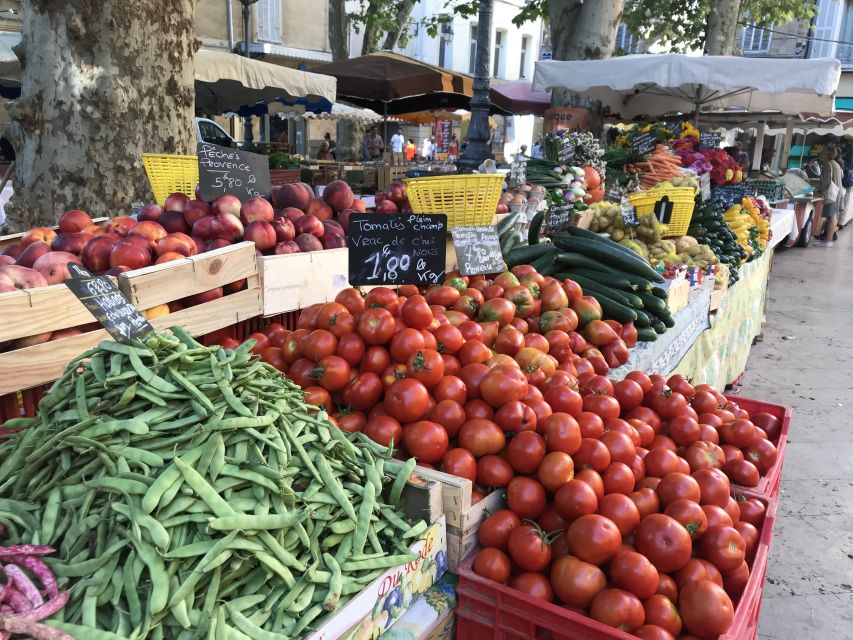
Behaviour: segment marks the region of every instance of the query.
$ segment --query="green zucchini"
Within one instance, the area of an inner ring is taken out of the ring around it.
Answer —
[[[597,233],[577,227],[568,227],[566,231],[572,236],[578,238],[596,241],[607,244],[611,248],[624,254],[630,258],[642,258],[633,250],[609,238]]]
[[[652,322],[651,325],[655,332],[659,334],[665,333],[666,327],[662,321],[657,318],[652,318]]]
[[[590,258],[582,254],[573,252],[562,252],[557,255],[556,260],[568,268],[574,268],[576,267],[595,270],[605,273],[620,274],[618,270],[603,264],[594,258]]]
[[[500,247],[502,256],[507,256],[511,250],[522,242],[522,237],[520,233],[516,231],[509,232],[500,238]]]
[[[618,290],[572,272],[560,272],[560,276],[567,276],[582,286],[585,294],[589,290],[605,295],[622,304],[629,307],[633,306],[631,302],[624,292]]]
[[[638,341],[649,342],[653,342],[657,340],[657,332],[653,328],[649,327],[642,327],[637,330],[638,337]]]
[[[636,287],[631,281],[620,274],[607,273],[595,270],[579,268],[580,269],[572,269],[572,271],[584,277],[589,278],[613,288],[629,291],[635,291]]]
[[[510,231],[521,213],[515,212],[509,214],[496,225],[496,229],[499,236],[501,236]]]
[[[638,328],[649,327],[651,326],[651,322],[648,314],[641,310],[635,308],[634,310],[637,316],[635,323]]]
[[[630,256],[622,251],[623,247],[614,242],[567,236],[554,237],[554,244],[564,250],[582,253],[583,255],[603,261],[607,265],[641,276],[655,282],[662,282],[663,278],[641,257],[637,254]]]
[[[675,321],[673,317],[671,316],[668,316],[661,318],[661,320],[666,327],[669,328],[673,328],[675,325]]]
[[[668,290],[661,287],[656,286],[651,289],[651,293],[657,297],[666,300],[668,297]]]
[[[536,213],[530,223],[528,231],[528,245],[535,245],[540,243],[540,233],[543,222],[544,222],[545,210],[543,210]]]
[[[538,258],[555,250],[555,248],[552,244],[545,243],[531,246],[522,246],[514,248],[506,257],[506,261],[510,267],[522,264],[527,264]]]
[[[590,291],[587,295],[594,297],[599,303],[601,307],[605,318],[615,320],[621,323],[632,322],[636,321],[637,317],[636,312],[632,309],[619,303],[605,295]]]
[[[642,301],[645,309],[656,315],[667,312],[668,310],[666,302],[660,298],[651,294],[643,293],[638,293],[637,295]]]
[[[557,249],[552,246],[549,251],[534,260],[530,262],[531,266],[539,272],[554,264],[554,259]],[[538,244],[533,246],[539,246]]]

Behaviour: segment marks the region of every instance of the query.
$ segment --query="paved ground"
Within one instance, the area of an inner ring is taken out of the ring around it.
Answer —
[[[794,406],[794,413],[784,466],[777,523],[768,568],[759,628],[759,638],[770,640],[830,640],[853,639],[853,418],[853,227],[842,233],[833,250],[815,248],[780,250],[774,258],[764,340],[753,347],[740,394]]]

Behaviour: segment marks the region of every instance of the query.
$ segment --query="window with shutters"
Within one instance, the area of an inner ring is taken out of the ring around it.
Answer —
[[[842,2],[835,0],[819,0],[817,13],[813,20],[813,37],[810,58],[816,58],[835,57],[838,37],[841,29],[841,21]]]
[[[255,5],[255,13],[257,29],[257,41],[282,44],[282,31],[281,26],[282,22],[281,5],[281,0],[259,0]]]
[[[765,28],[756,26],[755,23],[749,23],[743,30],[741,47],[744,54],[757,53],[769,53],[771,44],[773,24]]]

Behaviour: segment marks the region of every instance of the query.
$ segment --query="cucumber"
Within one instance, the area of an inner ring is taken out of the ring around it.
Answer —
[[[555,250],[554,246],[546,243],[536,245],[516,247],[506,256],[506,261],[510,267],[522,264],[527,264],[538,258]]]
[[[649,342],[653,342],[657,340],[657,332],[653,328],[649,327],[643,327],[637,329],[638,337],[638,341]]]
[[[624,295],[626,293],[613,288],[577,274],[570,272],[567,274],[562,272],[558,275],[565,275],[581,285],[585,293],[589,291],[600,293],[624,305],[629,307],[633,306],[628,297]]]
[[[531,266],[539,272],[553,265],[554,261],[555,253],[557,249],[551,246],[547,252],[530,262]],[[537,247],[541,245],[533,245]]]
[[[621,323],[632,322],[636,321],[637,317],[636,312],[632,309],[602,294],[590,291],[588,294],[596,299],[602,308],[603,313],[606,318],[615,320]]]
[[[654,331],[658,334],[662,334],[666,332],[666,327],[661,320],[656,318],[652,318],[652,322],[651,324]]]
[[[535,245],[540,243],[540,231],[544,221],[545,209],[535,214],[530,224],[528,231],[528,245]]]
[[[562,252],[557,255],[556,260],[568,268],[576,268],[574,267],[589,269],[604,272],[602,273],[621,274],[618,270],[603,264],[597,260],[579,253],[569,252]]]
[[[569,235],[578,238],[597,241],[606,244],[615,250],[620,251],[630,258],[638,258],[643,259],[635,251],[609,238],[597,233],[577,227],[570,227],[566,230]]]
[[[641,310],[635,308],[634,310],[637,316],[635,323],[638,328],[647,327],[651,327],[651,321],[648,314]]]
[[[675,325],[675,321],[673,317],[671,316],[668,316],[661,318],[661,320],[666,327],[669,328],[673,328]]]
[[[668,310],[666,302],[660,298],[654,295],[645,293],[638,293],[637,296],[642,300],[644,307],[647,311],[657,315],[668,312]]]
[[[508,232],[512,228],[514,224],[517,220],[521,212],[516,212],[509,214],[497,224],[496,229],[499,236],[502,236]]]
[[[584,277],[589,278],[613,288],[630,291],[635,291],[635,285],[629,280],[620,274],[605,273],[600,271],[579,268],[577,269],[572,269],[573,272]]]
[[[515,231],[505,234],[500,240],[501,256],[506,256],[514,247],[519,246],[522,241],[522,237],[520,233]]]
[[[625,248],[612,241],[605,241],[567,236],[554,238],[554,244],[564,250],[582,253],[583,255],[603,261],[607,265],[641,276],[655,282],[663,282],[663,277],[655,271],[651,267],[644,259],[637,254],[630,256],[620,250]]]
[[[652,288],[651,293],[655,296],[662,299],[666,300],[668,297],[668,291],[664,288],[656,286]]]

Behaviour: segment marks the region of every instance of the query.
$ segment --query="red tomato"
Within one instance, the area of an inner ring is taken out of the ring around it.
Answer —
[[[716,566],[712,563],[706,560],[698,558],[692,558],[684,567],[673,573],[673,577],[679,590],[683,590],[688,584],[702,580],[710,580],[723,587],[723,578]]]
[[[679,465],[679,458],[674,452],[668,449],[651,449],[644,459],[647,475],[655,477],[662,478],[671,473],[677,472]]]
[[[664,513],[681,523],[687,530],[692,540],[697,540],[708,530],[708,519],[698,502],[688,499],[676,499],[668,504]]]
[[[554,560],[550,572],[550,580],[557,598],[565,604],[586,609],[598,594],[606,588],[607,581],[604,572],[598,567],[570,555],[565,555]]]
[[[598,500],[604,497],[604,485],[600,474],[596,471],[592,469],[582,469],[578,471],[576,470],[575,478],[584,481],[592,488],[596,495]]]
[[[649,406],[659,415],[665,419],[670,419],[684,414],[688,407],[686,398],[681,393],[674,391],[662,391],[657,393],[653,393],[649,401]]]
[[[480,386],[482,381],[486,374],[491,370],[484,364],[471,363],[463,366],[459,375],[466,387],[467,393],[467,397],[469,400],[481,398]]]
[[[610,578],[614,585],[632,593],[642,600],[650,597],[656,593],[659,585],[659,573],[652,563],[642,555],[633,551],[621,551],[610,561],[609,572]]]
[[[524,571],[540,571],[547,567],[551,559],[551,547],[544,539],[542,530],[537,526],[530,524],[523,523],[511,529],[507,543],[508,551],[512,560]]]
[[[415,352],[410,355],[407,362],[407,372],[409,376],[420,381],[429,388],[433,387],[439,383],[444,376],[445,368],[444,361],[441,356],[437,351],[430,349],[423,349]]]
[[[381,374],[380,378],[385,389],[389,388],[395,381],[404,379],[408,377],[407,372],[406,365],[402,364],[391,364]]]
[[[316,382],[312,375],[317,364],[306,358],[301,358],[291,364],[288,370],[287,377],[304,389],[307,387],[315,385]]]
[[[349,383],[351,375],[350,365],[343,358],[333,355],[323,357],[319,360],[317,368],[314,369],[311,375],[314,378],[325,388],[330,391],[337,391],[342,389]]]
[[[455,437],[467,419],[464,408],[458,402],[448,399],[440,400],[431,410],[429,416],[430,420],[443,426],[451,438]]]
[[[614,522],[622,535],[625,536],[630,535],[635,530],[641,519],[640,513],[638,507],[628,496],[618,493],[612,493],[605,496],[598,501],[598,513]]]
[[[445,375],[433,390],[434,397],[439,401],[447,399],[455,401],[461,405],[465,403],[467,399],[467,392],[465,384],[460,378],[454,375]]]
[[[760,474],[758,469],[753,463],[746,460],[739,460],[735,459],[728,462],[724,465],[724,470],[726,474],[734,483],[747,487],[754,487],[758,485],[760,481]]]
[[[734,607],[729,597],[720,586],[709,580],[701,580],[687,585],[679,594],[678,605],[684,627],[688,632],[701,637],[716,637],[726,632],[731,626],[734,615]]]
[[[374,308],[383,308],[389,311],[392,315],[396,313],[399,305],[399,300],[395,291],[387,287],[380,286],[370,290],[365,297],[365,305],[367,309]]]
[[[429,393],[426,387],[418,380],[408,378],[395,381],[386,391],[384,399],[384,406],[389,415],[403,423],[418,421],[426,412],[429,404]],[[367,310],[366,313],[372,310]]]
[[[437,342],[437,350],[442,353],[451,354],[456,354],[461,348],[466,340],[459,328],[448,324],[439,327],[435,332],[435,338]]]
[[[755,498],[749,498],[739,503],[741,514],[741,520],[750,524],[758,528],[762,526],[766,512],[766,507],[764,503]]]
[[[759,530],[753,525],[744,521],[739,521],[734,523],[733,528],[739,532],[744,541],[745,545],[746,560],[751,562],[753,558],[759,542]]]
[[[601,591],[594,599],[590,607],[590,617],[600,622],[627,632],[632,632],[643,624],[645,615],[642,603],[635,595],[625,590],[612,588]]]
[[[581,431],[579,424],[572,416],[566,413],[558,412],[548,417],[544,423],[544,430],[547,449],[550,451],[560,451],[573,456],[580,448],[582,440]]]
[[[616,398],[623,412],[626,412],[641,405],[643,398],[643,389],[637,382],[629,379],[625,379],[617,382],[613,386],[613,394]]]
[[[660,626],[648,624],[644,624],[633,631],[633,635],[644,640],[675,640],[674,636]],[[684,640],[692,640],[691,638],[687,638]]]
[[[285,360],[281,349],[277,347],[268,347],[261,352],[261,359],[275,368],[280,371],[285,372],[287,369],[288,364]]]
[[[502,509],[491,514],[482,522],[478,531],[478,540],[481,546],[485,548],[496,548],[506,551],[509,537],[512,530],[521,524],[521,521],[515,513],[508,509]]]
[[[533,597],[548,602],[552,602],[554,595],[552,587],[548,579],[540,573],[534,572],[525,572],[518,575],[510,582],[509,587]]]
[[[354,288],[350,288],[341,291],[335,296],[335,301],[343,305],[352,315],[357,316],[364,310],[365,306],[364,298],[359,290]]]
[[[338,345],[338,339],[330,331],[323,329],[318,329],[311,332],[305,339],[302,347],[304,356],[316,362],[325,357],[334,354]]]
[[[583,515],[573,522],[566,533],[572,554],[585,562],[597,565],[601,565],[612,559],[619,551],[621,547],[621,534],[615,523],[607,518],[598,514]]]
[[[361,372],[371,372],[380,375],[391,363],[390,353],[382,346],[367,346],[364,357],[360,366]]]
[[[680,374],[673,374],[667,381],[667,386],[674,391],[680,393],[688,400],[692,400],[694,397],[696,392],[693,386]]]
[[[405,363],[409,358],[413,354],[420,350],[424,349],[425,345],[424,338],[420,331],[412,328],[406,328],[394,333],[390,340],[389,350],[393,361]]]
[[[713,468],[720,469],[724,465],[725,455],[722,450],[718,445],[708,442],[698,441],[689,446],[683,455],[693,472],[704,469],[709,469]]]
[[[533,479],[525,477],[515,477],[507,484],[507,503],[510,509],[516,513],[522,519],[537,519],[546,508],[546,495],[545,490],[539,482]]]
[[[745,588],[750,575],[748,564],[745,561],[739,568],[732,572],[728,573],[722,577],[723,587],[726,592],[730,597],[735,598],[739,597]]]
[[[705,505],[713,505],[724,507],[727,505],[730,497],[730,482],[723,472],[717,469],[701,469],[691,474],[699,486],[701,494],[700,504]]]
[[[476,574],[500,583],[504,583],[509,579],[511,568],[511,563],[509,557],[501,550],[494,548],[486,548],[479,551],[472,564],[472,569]]]
[[[693,477],[680,473],[677,472],[668,474],[662,478],[656,489],[662,505],[665,507],[675,501],[682,499],[691,501],[698,504],[701,497],[701,491],[698,483]]]
[[[681,618],[673,602],[665,596],[661,594],[656,593],[643,601],[645,616],[645,625],[655,625],[669,633],[671,637],[679,636],[682,626]],[[647,636],[651,639],[655,636]]]
[[[332,406],[331,396],[327,390],[322,387],[316,386],[309,386],[304,389],[305,393],[305,403],[327,409]]]
[[[593,489],[586,482],[576,479],[572,479],[557,490],[554,499],[554,508],[560,516],[568,521],[577,519],[582,516],[595,513],[598,506],[598,499]]]
[[[468,450],[477,458],[487,455],[496,454],[503,450],[506,442],[504,433],[493,421],[485,419],[471,419],[464,423],[457,435],[460,446]]]
[[[403,433],[402,428],[399,422],[391,416],[383,415],[377,415],[375,416],[369,416],[362,432],[372,440],[384,446],[389,446],[393,443],[394,447],[398,446],[403,439]]]
[[[596,414],[589,412],[581,412],[576,416],[582,438],[598,438],[603,434],[605,429],[603,420]]]
[[[636,448],[630,437],[624,433],[617,431],[607,431],[600,436],[600,440],[608,450],[610,454],[611,461],[616,462],[621,462],[625,464],[630,464],[636,455]]]
[[[546,454],[539,465],[537,472],[537,476],[541,484],[550,492],[555,492],[574,477],[574,464],[570,455],[560,451],[555,451]]]
[[[581,412],[584,400],[578,392],[566,386],[553,386],[545,392],[544,397],[545,401],[550,405],[553,411],[558,412],[566,413],[577,418]]]
[[[494,407],[500,407],[512,400],[521,400],[527,392],[528,383],[523,373],[517,368],[501,365],[490,369],[480,382],[480,392],[483,398]]]
[[[408,452],[420,461],[431,463],[439,462],[448,450],[448,443],[449,439],[446,430],[440,425],[432,421],[422,420],[408,425],[403,428],[403,442]]]
[[[512,467],[506,459],[497,455],[487,455],[480,458],[477,463],[477,484],[488,487],[502,487],[507,485],[512,479],[514,475],[514,471]]]
[[[494,350],[501,354],[505,354],[514,357],[525,345],[525,338],[523,334],[513,327],[508,325],[499,332],[494,344]]]
[[[485,363],[493,355],[489,349],[482,341],[476,340],[471,340],[464,343],[457,353],[455,354],[463,367],[469,364],[476,363]]]
[[[364,413],[356,411],[345,413],[340,413],[335,415],[338,422],[338,425],[341,431],[352,433],[361,432],[366,424],[366,417]]]
[[[619,462],[612,462],[602,474],[605,494],[622,494],[626,495],[632,492],[635,487],[636,481],[633,470],[626,464]]]
[[[400,310],[402,319],[411,328],[419,330],[428,328],[433,320],[433,313],[424,297],[420,295],[413,295],[404,302]]]
[[[659,571],[667,573],[680,569],[690,560],[692,548],[692,542],[689,534],[681,523],[666,515],[657,513],[653,513],[642,519],[635,535],[635,541],[638,551],[647,557]]]
[[[611,461],[610,453],[605,444],[599,440],[591,438],[583,438],[580,447],[573,457],[577,468],[579,469],[590,468],[601,473],[610,465]]]
[[[618,418],[620,414],[620,408],[618,400],[611,396],[596,394],[587,395],[583,400],[583,411],[588,411],[597,414],[604,420],[611,418]]]
[[[723,508],[715,505],[702,505],[701,507],[707,518],[709,527],[720,526],[733,526],[733,520],[730,514]]]
[[[355,333],[347,333],[340,336],[335,353],[346,361],[351,366],[356,366],[361,363],[366,351],[366,344],[359,334]]]
[[[734,571],[745,561],[746,543],[738,530],[730,526],[711,526],[705,533],[699,541],[700,549],[703,557],[711,562],[723,573]]]
[[[364,311],[359,319],[358,326],[358,332],[367,343],[373,345],[381,345],[386,343],[393,337],[396,326],[394,318],[390,312],[382,308],[369,308]]]
[[[698,414],[710,414],[719,408],[718,402],[715,395],[713,393],[706,391],[696,391],[691,403],[691,405]]]
[[[466,321],[457,327],[463,338],[463,347],[465,342],[472,341],[482,341],[483,335],[483,329],[477,322],[471,321]]]
[[[441,459],[441,470],[446,473],[461,477],[466,478],[472,482],[476,482],[477,468],[477,462],[473,455],[465,449],[460,448],[448,449]]]
[[[474,399],[466,402],[464,406],[466,416],[466,420],[477,419],[482,419],[491,420],[494,416],[494,409],[487,403],[481,399]]]
[[[501,428],[504,432],[511,433],[520,433],[524,431],[537,431],[537,418],[535,413],[532,408],[518,400],[513,400],[500,408],[494,415],[494,420]]]
[[[744,450],[744,457],[750,462],[755,465],[760,474],[764,475],[774,466],[777,460],[777,450],[775,445],[768,440],[759,438],[755,440],[753,444]]]

